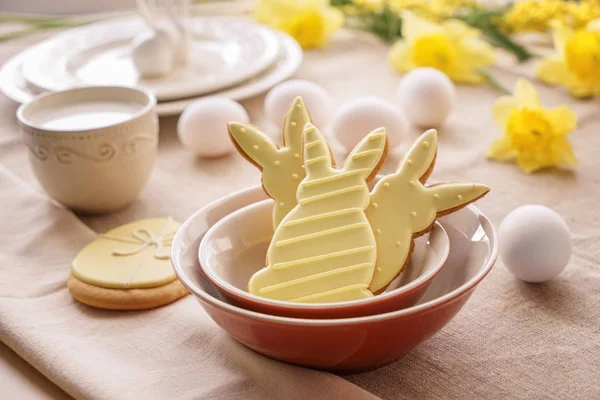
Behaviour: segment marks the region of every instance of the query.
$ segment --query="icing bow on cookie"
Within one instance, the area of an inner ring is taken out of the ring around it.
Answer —
[[[165,228],[174,221],[169,216],[165,221],[158,234],[155,235],[147,229],[143,228],[136,228],[131,233],[131,238],[133,239],[115,236],[108,234],[103,235],[104,238],[137,245],[137,247],[125,250],[113,250],[112,254],[116,256],[129,256],[137,254],[149,247],[155,246],[154,254],[154,258],[162,260],[170,259],[170,249],[171,243],[176,232],[165,232]]]

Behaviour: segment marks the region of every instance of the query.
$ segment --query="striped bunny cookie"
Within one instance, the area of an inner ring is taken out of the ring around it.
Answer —
[[[262,180],[263,188],[268,195],[275,200],[273,215],[273,224],[276,229],[282,219],[297,205],[296,192],[299,184],[305,176],[305,171],[302,165],[302,133],[305,125],[311,122],[309,113],[302,99],[298,96],[292,104],[285,118],[283,132],[283,147],[279,147],[270,137],[252,125],[232,122],[228,126],[229,133],[235,146],[242,155],[262,171]]]
[[[277,227],[267,253],[267,266],[253,275],[249,283],[249,293],[273,299],[296,302],[317,303],[339,302],[371,297],[372,293],[367,289],[374,273],[377,252],[375,238],[364,212],[369,203],[369,191],[367,183],[374,177],[387,156],[387,133],[381,128],[373,131],[361,141],[348,157],[341,169],[335,169],[329,148],[322,133],[309,123],[304,130],[304,165],[306,176],[298,187],[297,204]]]
[[[369,287],[372,293],[382,292],[402,270],[412,250],[414,238],[426,233],[431,229],[436,218],[456,211],[484,196],[490,189],[485,185],[469,183],[444,183],[426,187],[424,185],[433,169],[437,151],[437,131],[429,130],[419,137],[400,164],[397,172],[381,179],[376,185],[371,194],[371,204],[365,212],[375,234],[377,246],[377,268]]]

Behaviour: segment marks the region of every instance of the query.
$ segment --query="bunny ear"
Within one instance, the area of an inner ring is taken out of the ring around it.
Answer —
[[[304,142],[304,164],[307,176],[314,176],[318,177],[324,175],[331,170],[333,163],[331,153],[328,145],[323,135],[315,126],[308,122],[305,127],[303,132]]]
[[[457,210],[482,197],[490,191],[489,187],[481,184],[459,183],[447,183],[428,187],[427,190],[433,197],[437,214],[446,214]]]
[[[382,158],[387,151],[388,142],[385,128],[379,128],[374,130],[361,140],[349,155],[345,161],[343,168],[346,171],[361,171],[367,181],[377,173],[382,163],[380,162]]]
[[[404,158],[398,170],[407,170],[412,178],[416,180],[426,181],[432,166],[435,160],[437,149],[437,131],[434,129],[430,129],[420,136],[409,150],[407,154]]]
[[[261,168],[271,164],[276,159],[279,149],[272,139],[252,125],[234,122],[228,124],[228,129],[230,136],[237,148],[251,160],[255,164]]]
[[[296,97],[286,115],[284,123],[283,134],[283,140],[284,146],[291,148],[294,153],[302,153],[302,137],[304,128],[306,124],[311,122],[310,115],[301,97]]]

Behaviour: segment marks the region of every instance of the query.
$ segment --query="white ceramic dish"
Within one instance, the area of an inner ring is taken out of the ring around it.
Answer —
[[[220,219],[244,206],[267,199],[260,185],[220,199],[196,212],[185,221],[174,238],[172,249],[172,260],[176,274],[213,320],[238,341],[260,353],[276,359],[296,364],[342,372],[355,372],[382,366],[406,355],[411,349],[437,332],[459,312],[477,286],[492,268],[497,258],[498,248],[495,230],[487,217],[473,205],[440,219],[450,238],[450,254],[442,272],[436,276],[419,303],[412,307],[383,314],[356,318],[334,319],[302,319],[276,316],[250,311],[231,304],[215,287],[200,268],[197,255],[200,243],[207,230]]]
[[[269,314],[296,317],[323,318],[355,317],[392,311],[414,305],[423,294],[434,277],[442,269],[449,252],[449,242],[445,230],[437,223],[429,234],[418,239],[408,264],[402,273],[390,285],[385,292],[368,299],[326,304],[294,303],[263,298],[247,292],[248,282],[253,274],[264,267],[267,249],[273,234],[272,221],[273,200],[265,200],[240,209],[223,218],[208,231],[199,247],[199,256],[200,264],[205,274],[232,303],[248,309]]]
[[[255,76],[267,68],[276,60],[280,48],[277,38],[272,30],[243,18],[220,16],[196,16],[191,19],[192,40],[190,61],[185,67],[179,68],[164,79],[141,79],[130,58],[131,40],[146,28],[141,18],[134,16],[107,20],[66,31],[34,46],[23,61],[22,74],[26,81],[41,91],[57,91],[79,86],[95,85],[114,86],[139,86],[154,93],[158,101],[171,100],[200,95],[229,87]]]
[[[135,88],[119,87],[101,87],[97,86],[44,94],[18,108],[17,117],[20,123],[24,141],[29,149],[29,160],[36,178],[47,193],[62,204],[77,211],[89,213],[99,213],[117,210],[131,203],[148,181],[154,164],[158,146],[158,119],[154,110],[156,100],[152,94]]]
[[[214,93],[206,94],[209,95],[218,95],[227,97],[237,101],[241,101],[256,96],[269,90],[274,86],[292,76],[298,69],[301,65],[303,60],[303,51],[295,40],[286,34],[278,33],[278,37],[281,44],[281,54],[279,59],[266,72],[243,83],[238,86]],[[187,106],[202,97],[191,98],[167,102],[162,102],[157,105],[157,111],[160,116],[176,115],[181,113]]]
[[[28,86],[21,73],[21,65],[28,52],[27,50],[14,56],[5,62],[0,69],[0,91],[6,96],[12,100],[20,104],[27,103],[41,93],[34,88]]]
[[[293,75],[302,63],[303,55],[302,50],[295,40],[283,33],[276,33],[280,42],[281,52],[274,64],[257,76],[234,87],[208,95],[222,95],[237,101],[241,101],[260,94]],[[0,69],[0,90],[8,97],[18,103],[27,103],[40,93],[26,83],[21,73],[21,66],[30,49],[9,59]],[[180,100],[160,102],[156,107],[156,111],[159,116],[179,115],[189,104],[202,97],[194,97]]]

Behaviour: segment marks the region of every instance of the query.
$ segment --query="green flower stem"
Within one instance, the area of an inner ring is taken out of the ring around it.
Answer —
[[[513,54],[520,63],[535,56],[528,49],[514,41],[509,35],[502,31],[499,24],[504,14],[510,9],[511,4],[506,7],[489,9],[478,7],[464,7],[455,11],[451,18],[460,20],[472,27],[480,30],[489,43],[496,47],[501,48]],[[402,37],[401,28],[402,22],[400,15],[389,7],[384,5],[381,10],[373,10],[355,3],[351,0],[330,0],[332,6],[340,8],[346,15],[347,28],[362,30],[375,34],[388,43],[392,43]]]
[[[95,21],[90,21],[82,20],[78,21],[66,18],[46,17],[40,17],[24,16],[16,14],[0,14],[0,24],[4,23],[19,24],[24,26],[24,29],[6,33],[7,34],[0,35],[0,42],[23,37],[39,32],[55,29],[74,27],[90,23]]]
[[[523,62],[535,56],[525,48],[516,42],[500,28],[499,23],[503,17],[511,8],[513,4],[509,4],[503,7],[490,9],[480,8],[461,9],[455,12],[453,18],[461,20],[470,26],[481,31],[490,44],[503,49],[513,54],[519,62]]]
[[[35,33],[57,29],[69,28],[76,27],[99,21],[110,17],[99,17],[95,19],[85,20],[66,18],[59,18],[55,16],[34,16],[11,13],[0,13],[0,24],[6,23],[23,25],[23,29],[3,34],[0,34],[0,42],[7,41],[13,39],[21,38]],[[212,2],[216,0],[193,0],[193,4],[202,4]],[[351,3],[352,0],[345,0]]]
[[[491,44],[497,47],[502,48],[507,51],[513,53],[519,62],[524,62],[536,56],[530,52],[524,47],[520,45],[514,41],[507,35],[501,32],[497,27],[493,26],[486,26],[488,27],[481,28],[481,30]]]
[[[499,81],[491,74],[486,70],[482,69],[481,68],[478,72],[489,84],[504,94],[509,95],[511,94],[511,91],[508,89]]]

